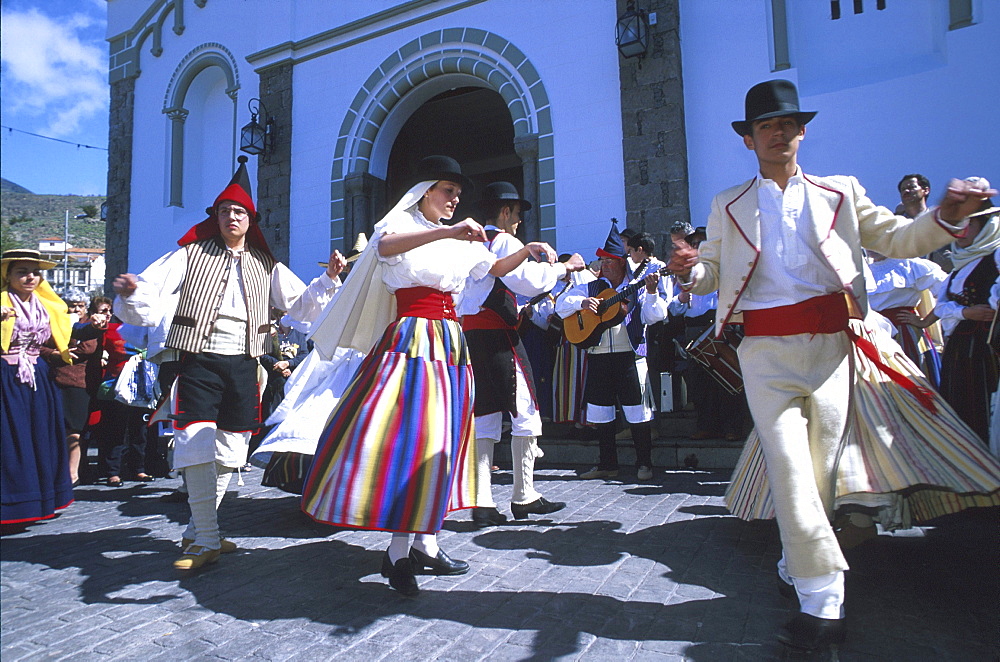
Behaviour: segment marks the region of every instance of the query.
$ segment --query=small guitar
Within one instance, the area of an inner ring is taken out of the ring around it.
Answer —
[[[585,309],[580,310],[563,319],[563,326],[567,340],[582,348],[592,347],[598,343],[603,331],[622,322],[627,312],[622,302],[645,285],[644,280],[648,273],[636,281],[631,283],[619,292],[609,288],[598,294],[596,298],[601,299],[597,314]],[[661,276],[669,272],[665,265],[657,271]],[[635,270],[639,272],[643,269],[644,262]]]

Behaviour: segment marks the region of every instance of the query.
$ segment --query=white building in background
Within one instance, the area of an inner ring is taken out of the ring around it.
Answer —
[[[67,289],[78,289],[88,294],[103,292],[106,273],[105,248],[77,248],[67,244],[62,237],[50,237],[39,240],[38,249],[43,258],[57,263],[57,266],[44,272],[44,277],[58,293],[62,294]]]
[[[434,152],[453,155],[480,184],[498,178],[515,182],[535,204],[524,232],[589,257],[603,243],[612,217],[662,238],[674,219],[703,224],[713,193],[753,176],[756,163],[729,125],[743,115],[743,94],[754,83],[779,76],[798,82],[803,108],[818,111],[803,144],[801,161],[812,174],[856,174],[878,203],[896,205],[895,183],[905,173],[920,172],[931,178],[935,198],[948,177],[976,174],[1000,181],[1000,144],[991,72],[1000,71],[1000,0],[638,0],[651,19],[647,57],[623,60],[614,45],[615,22],[626,9],[624,0],[339,0],[109,0],[108,9],[112,111],[108,212],[110,271],[139,270],[170,248],[187,228],[198,221],[235,169],[242,127],[250,121],[249,100],[263,100],[259,122],[271,121],[269,151],[250,160],[262,225],[277,254],[305,279],[333,248],[348,249],[358,232],[367,232],[402,189],[415,161]]]

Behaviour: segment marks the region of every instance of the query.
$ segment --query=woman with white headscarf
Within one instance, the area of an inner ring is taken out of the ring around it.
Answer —
[[[1000,277],[1000,207],[985,199],[982,210],[970,216],[967,230],[952,243],[954,269],[949,278],[940,285],[936,293],[938,302],[934,311],[940,319],[946,340],[942,357],[941,394],[955,409],[963,420],[987,443],[989,436],[989,414],[991,398],[998,385],[998,361],[987,345],[988,330],[996,314],[989,301],[990,290]],[[990,184],[981,178],[969,178],[978,180],[988,188]]]
[[[473,376],[464,337],[454,307],[468,277],[503,276],[530,256],[553,263],[556,253],[544,243],[533,243],[507,257],[499,259],[483,246],[486,236],[482,226],[468,218],[450,227],[441,222],[452,218],[461,193],[472,185],[453,158],[433,155],[418,164],[418,182],[375,227],[372,239],[340,292],[314,327],[312,337],[318,351],[330,359],[342,348],[371,349],[330,416],[304,487],[302,509],[316,520],[340,526],[389,531],[394,535],[382,563],[382,572],[394,589],[410,597],[419,593],[414,574],[458,575],[468,571],[468,563],[452,559],[438,547],[436,536],[448,511],[476,507],[476,459],[473,447]]]

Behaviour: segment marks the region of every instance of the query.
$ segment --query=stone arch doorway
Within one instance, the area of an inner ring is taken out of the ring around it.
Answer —
[[[521,186],[524,197],[533,203],[531,222],[525,224],[525,238],[555,242],[555,173],[551,115],[545,86],[533,64],[514,44],[495,34],[471,28],[449,28],[429,33],[408,43],[385,59],[371,74],[356,95],[342,123],[336,145],[331,176],[331,248],[348,249],[359,232],[369,232],[399,192],[400,182],[421,156],[458,150],[453,155],[473,177],[488,180],[506,178]],[[466,106],[478,104],[476,112],[463,113],[462,127],[474,127],[479,112],[493,118],[488,124],[489,130],[467,131],[448,126],[438,133],[446,138],[434,150],[395,157],[416,132],[406,125],[426,127],[432,121]],[[500,122],[512,132],[514,159],[505,146],[490,152],[495,158],[465,161],[460,150],[473,148],[470,142],[490,142]],[[498,111],[489,111],[498,96],[508,117],[502,122]],[[449,133],[475,136],[448,144]]]
[[[476,204],[486,184],[501,179],[512,183],[523,191],[523,165],[515,150],[513,122],[502,97],[491,88],[461,87],[440,94],[427,101],[410,116],[397,135],[390,152],[385,180],[388,201],[397,200],[412,182],[416,165],[420,158],[432,154],[443,154],[454,157],[462,164],[463,172],[476,183],[475,190],[464,192],[454,219],[460,220],[470,216],[476,217]]]

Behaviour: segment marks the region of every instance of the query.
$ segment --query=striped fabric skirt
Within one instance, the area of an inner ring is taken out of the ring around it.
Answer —
[[[877,345],[883,362],[921,386],[932,390],[936,414],[927,409],[908,391],[895,383],[855,347],[854,352],[855,377],[850,428],[840,456],[837,471],[835,509],[848,508],[870,513],[887,530],[903,528],[970,507],[1000,506],[1000,464],[977,438],[975,434],[929,384],[922,372],[907,358],[899,346],[881,334],[877,339],[853,319],[853,330]],[[745,520],[774,518],[774,508],[758,434],[754,430],[747,440],[724,498],[731,513]]]
[[[389,531],[437,533],[448,511],[476,507],[476,477],[473,417],[473,374],[461,325],[454,321],[403,317],[390,325],[367,356],[330,417],[304,485],[302,509],[315,520],[339,526]]]
[[[583,394],[586,376],[587,352],[572,344],[564,336],[556,348],[555,363],[552,382],[553,400],[553,410],[552,421],[558,423],[585,423],[585,418]]]

